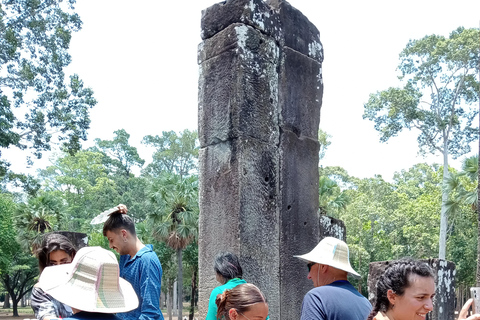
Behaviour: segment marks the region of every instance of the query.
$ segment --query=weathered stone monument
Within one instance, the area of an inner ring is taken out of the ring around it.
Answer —
[[[313,286],[307,278],[307,265],[292,256],[310,251],[320,240],[320,224],[318,214],[318,158],[319,144],[317,140],[323,91],[322,69],[323,53],[318,30],[303,14],[284,1],[228,0],[208,8],[202,12],[202,42],[199,47],[199,131],[200,149],[199,160],[200,174],[199,271],[199,318],[205,317],[211,290],[218,285],[213,269],[214,256],[221,251],[232,251],[240,257],[246,280],[259,286],[268,298],[271,319],[299,319],[302,297]]]
[[[455,318],[454,312],[455,308],[455,265],[453,262],[440,259],[431,259],[427,260],[422,260],[431,266],[435,275],[435,279],[436,289],[432,312],[427,315],[427,320],[451,320]],[[368,284],[369,300],[373,304],[376,298],[376,284],[379,277],[384,271],[393,261],[381,261],[379,262],[372,262],[369,266]]]

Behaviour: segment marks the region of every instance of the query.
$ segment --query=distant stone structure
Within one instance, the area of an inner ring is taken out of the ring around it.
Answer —
[[[427,320],[451,320],[455,318],[454,311],[455,313],[455,263],[441,259],[430,259],[428,260],[422,260],[431,266],[434,272],[436,288],[435,297],[433,307],[433,311],[427,315]],[[369,266],[368,285],[369,299],[373,304],[376,298],[376,284],[380,276],[384,271],[393,261],[381,261],[379,262],[372,262]]]
[[[218,285],[213,269],[213,259],[218,252],[228,250],[239,255],[244,271],[244,278],[260,287],[268,298],[271,319],[299,319],[303,296],[313,285],[306,277],[307,269],[305,264],[292,256],[310,251],[320,240],[320,220],[318,214],[318,132],[323,91],[322,69],[323,51],[318,30],[304,15],[285,1],[229,0],[211,6],[202,12],[201,33],[203,41],[199,46],[199,138],[200,142],[199,163],[200,194],[199,251],[199,318],[205,317],[211,290]]]
[[[323,215],[319,215],[320,223],[320,231],[321,239],[325,237],[332,237],[343,240],[346,243],[346,229],[345,225],[343,221],[338,219]]]

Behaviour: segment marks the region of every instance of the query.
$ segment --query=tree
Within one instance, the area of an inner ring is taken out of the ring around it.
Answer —
[[[329,139],[332,137],[329,134],[321,129],[319,129],[318,136],[318,140],[320,145],[319,152],[319,161],[320,161],[324,158],[326,151],[331,144],[331,142]]]
[[[33,287],[35,283],[35,279],[38,275],[38,269],[36,268],[37,260],[32,256],[19,250],[19,252],[14,256],[7,271],[0,276],[0,280],[12,299],[13,316],[18,318],[18,303]],[[19,249],[19,246],[15,246],[16,242],[11,244]]]
[[[91,89],[85,88],[83,82],[77,75],[72,75],[67,82],[64,70],[72,61],[68,51],[72,33],[80,30],[82,23],[78,14],[74,13],[74,0],[63,1],[59,0],[18,0],[14,1],[3,1],[0,9],[0,149],[15,147],[22,149],[31,149],[37,158],[41,157],[43,151],[50,150],[53,136],[57,139],[70,154],[80,149],[80,140],[86,140],[86,132],[90,125],[89,111],[96,103]],[[0,159],[1,171],[6,172],[7,161]]]
[[[116,203],[118,196],[116,189],[115,182],[108,176],[107,171],[103,164],[103,154],[89,151],[80,151],[73,155],[65,153],[61,155],[53,161],[52,165],[40,171],[39,176],[42,179],[44,192],[52,193],[56,197],[62,199],[65,205],[62,213],[61,228],[69,231],[89,232],[92,226],[90,224],[91,219],[107,208],[112,207],[112,203]]]
[[[480,232],[478,226],[478,215],[476,215],[478,204],[478,154],[464,159],[462,165],[462,171],[458,173],[451,173],[444,187],[446,192],[451,196],[447,204],[447,214],[456,218],[456,224],[462,223],[464,227],[458,226],[462,231],[456,238],[457,245],[452,248],[462,247],[461,252],[457,253],[458,259],[462,261],[464,257],[470,257],[471,260],[475,259],[477,261],[476,270],[476,280],[472,280],[466,283],[471,284],[474,282],[480,283],[480,245]],[[477,250],[471,250],[471,245],[472,239],[477,241]],[[472,230],[474,224],[477,224],[476,233],[474,237]],[[470,280],[467,275],[462,277]],[[469,272],[466,274],[473,274],[473,272]]]
[[[105,140],[95,139],[96,146],[89,149],[90,151],[103,153],[102,161],[109,177],[115,182],[116,194],[112,200],[113,203],[121,203],[126,204],[129,209],[130,215],[137,221],[142,221],[146,218],[146,214],[152,209],[147,199],[146,189],[149,177],[137,177],[132,173],[132,169],[136,167],[141,168],[145,162],[139,155],[136,147],[130,146],[129,141],[130,136],[123,128],[114,132],[115,136],[112,140]]]
[[[478,129],[471,123],[479,112],[472,104],[478,100],[479,81],[477,77],[479,56],[478,47],[479,30],[459,28],[447,37],[431,35],[418,40],[411,40],[400,54],[401,61],[398,68],[402,73],[400,79],[406,81],[404,88],[391,88],[371,95],[364,107],[364,118],[374,121],[376,130],[381,134],[380,141],[384,142],[397,135],[404,129],[416,129],[420,132],[417,140],[421,154],[439,152],[443,155],[444,183],[448,178],[448,159],[450,154],[455,158],[470,151],[470,143],[478,138]],[[449,195],[444,191],[442,198],[439,237],[439,258],[446,259],[447,221],[446,205]]]
[[[153,226],[153,237],[159,240],[166,241],[167,245],[176,251],[177,255],[178,277],[177,276],[178,302],[179,314],[177,319],[182,320],[183,296],[183,282],[182,259],[182,252],[191,242],[195,240],[198,234],[198,195],[197,176],[192,176],[183,178],[178,175],[164,174],[151,185],[149,200],[154,204],[157,209],[149,214],[148,218]]]
[[[12,300],[13,304],[13,316],[18,317],[18,303],[26,293],[30,291],[34,284],[34,278],[38,275],[38,271],[36,267],[36,260],[29,254],[22,251],[20,246],[15,239],[16,235],[16,230],[13,221],[13,216],[16,206],[10,196],[2,193],[0,197],[0,281],[2,285],[8,293]]]
[[[326,176],[320,176],[319,181],[319,206],[320,214],[325,215],[332,215],[340,210],[345,210],[350,200],[346,192],[342,191],[339,187],[337,183],[333,180]]]
[[[54,196],[48,193],[46,193],[34,198],[30,198],[27,204],[22,203],[18,206],[15,217],[15,223],[18,235],[16,235],[24,251],[30,252],[36,248],[41,243],[43,235],[46,232],[52,231],[55,223],[60,220],[63,207],[61,199]]]
[[[137,151],[137,148],[129,145],[129,141],[130,135],[123,128],[114,132],[115,136],[113,140],[105,140],[95,139],[96,147],[90,148],[91,151],[103,153],[105,156],[103,157],[105,165],[109,170],[111,172],[117,175],[122,175],[128,178],[132,174],[131,171],[133,167],[142,167],[145,162],[139,155]]]
[[[145,168],[145,173],[152,176],[157,177],[163,172],[167,172],[176,174],[182,177],[192,174],[197,169],[198,149],[197,138],[198,136],[196,131],[190,131],[186,129],[178,135],[173,131],[167,132],[162,132],[162,136],[144,136],[143,143],[156,149],[153,155],[153,161]]]

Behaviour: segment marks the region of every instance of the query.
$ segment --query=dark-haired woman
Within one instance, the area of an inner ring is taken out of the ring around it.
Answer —
[[[262,292],[255,285],[246,283],[248,284],[241,284],[231,289],[227,290],[216,298],[217,312],[216,319],[237,320],[264,320],[268,318],[268,305]]]
[[[71,263],[76,253],[76,249],[67,237],[60,234],[46,234],[41,246],[36,252],[36,256],[38,257],[40,274],[47,266],[59,265]],[[40,320],[47,320],[55,318],[64,318],[69,317],[73,314],[72,309],[68,306],[63,304],[56,300],[37,286],[33,287],[31,295],[31,306],[35,314],[35,317]]]
[[[396,261],[390,265],[380,277],[377,283],[376,290],[376,300],[374,304],[373,309],[367,320],[421,320],[425,319],[428,312],[432,311],[433,307],[433,298],[435,294],[435,286],[433,270],[426,263],[416,260],[406,258]],[[466,313],[463,308],[458,320],[469,319],[467,320],[480,319],[480,315],[476,315],[466,318]],[[469,306],[467,301],[467,311]]]
[[[247,282],[243,279],[242,280],[243,272],[238,258],[235,254],[228,252],[221,252],[215,257],[214,266],[214,270],[216,274],[216,279],[221,285],[212,290],[209,301],[208,314],[207,312],[206,320],[217,320],[217,307],[216,302],[217,296],[227,290]]]

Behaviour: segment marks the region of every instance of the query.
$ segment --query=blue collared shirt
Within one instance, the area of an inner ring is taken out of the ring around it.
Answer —
[[[129,255],[122,255],[119,262],[120,270],[120,276],[129,282],[133,287],[139,299],[139,307],[129,312],[116,314],[118,317],[124,320],[164,320],[159,304],[161,287],[162,268],[159,260],[155,252],[153,252],[153,246],[148,243],[145,247],[138,251],[132,259]]]

